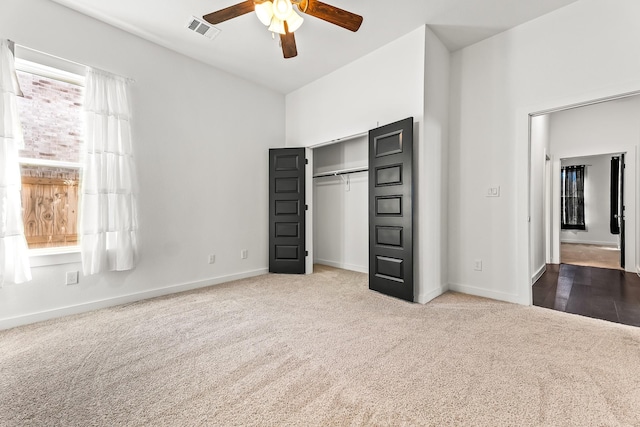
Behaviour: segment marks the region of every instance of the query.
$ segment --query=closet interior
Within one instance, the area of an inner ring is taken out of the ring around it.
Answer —
[[[313,155],[313,251],[314,263],[367,273],[369,260],[368,236],[368,134],[362,134],[348,139],[314,148]]]

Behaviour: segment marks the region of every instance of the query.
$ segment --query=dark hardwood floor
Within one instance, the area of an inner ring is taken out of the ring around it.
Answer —
[[[533,286],[533,305],[538,306],[634,326],[640,326],[640,276],[619,270],[563,264],[549,264],[546,271],[542,276]]]

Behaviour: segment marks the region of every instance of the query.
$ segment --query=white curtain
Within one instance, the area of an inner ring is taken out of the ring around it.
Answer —
[[[93,69],[87,72],[84,105],[86,136],[84,174],[82,181],[80,220],[82,261],[84,274],[88,275],[106,271],[119,271],[133,269],[136,263],[138,251],[137,232],[138,226],[136,201],[137,193],[135,169],[130,128],[130,109],[128,95],[128,81],[124,78]]]
[[[31,280],[31,275],[27,245],[24,232],[21,203],[21,179],[18,161],[18,150],[24,148],[24,143],[21,125],[17,109],[16,97],[20,92],[14,65],[14,56],[10,49],[8,40],[0,40],[0,93],[2,98],[0,102],[0,285],[4,283],[21,283]]]

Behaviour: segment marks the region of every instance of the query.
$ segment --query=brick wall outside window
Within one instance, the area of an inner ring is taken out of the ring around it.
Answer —
[[[81,161],[80,156],[83,133],[82,112],[83,88],[76,85],[19,71],[17,71],[19,82],[25,97],[18,98],[18,107],[25,140],[25,149],[20,151],[20,157],[30,159],[51,160],[77,163]],[[27,241],[30,248],[73,246],[78,244],[77,230],[80,172],[78,168],[60,167],[56,165],[45,166],[23,163],[21,166],[23,219]]]
[[[80,161],[80,150],[83,132],[81,118],[81,112],[83,96],[83,87],[19,71],[17,73],[24,97],[18,99],[18,104],[25,140],[25,150],[20,151],[20,157],[76,162]]]

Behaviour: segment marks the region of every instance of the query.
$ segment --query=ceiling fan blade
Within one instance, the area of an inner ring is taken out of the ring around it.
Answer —
[[[344,28],[354,32],[358,30],[363,21],[363,17],[347,11],[316,0],[302,0],[298,5],[298,9],[302,12]]]
[[[208,14],[203,16],[203,19],[210,23],[214,25],[245,14],[251,12],[255,10],[255,2],[252,0],[248,0],[243,2]],[[257,3],[261,3],[260,1]]]
[[[297,50],[294,33],[290,33],[288,30],[288,26],[285,20],[285,28],[286,34],[280,34],[281,45],[282,47],[284,58],[291,58],[297,56]]]

